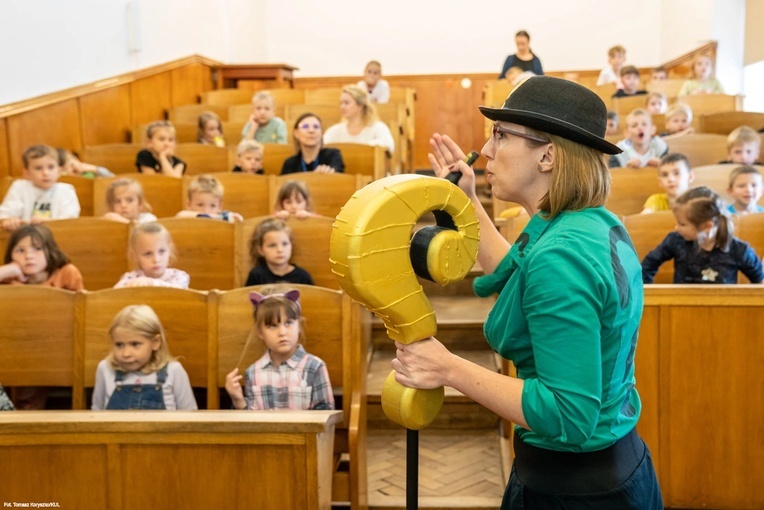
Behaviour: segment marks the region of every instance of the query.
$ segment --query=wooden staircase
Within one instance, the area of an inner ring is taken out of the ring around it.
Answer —
[[[444,405],[436,421],[420,433],[419,494],[419,509],[494,509],[499,507],[505,486],[499,430],[500,419],[493,413],[451,388],[446,388]],[[381,392],[383,381],[391,370],[390,361],[395,355],[394,344],[386,335],[382,322],[375,318],[372,332],[374,349],[367,382],[368,424],[368,500],[370,509],[383,510],[404,509],[406,490],[405,457],[406,431],[387,419],[381,408]],[[493,370],[500,370],[495,355],[483,337],[482,326],[494,299],[477,299],[472,290],[472,281],[483,272],[476,267],[463,282],[444,288],[430,282],[421,282],[438,318],[438,337],[452,352]]]

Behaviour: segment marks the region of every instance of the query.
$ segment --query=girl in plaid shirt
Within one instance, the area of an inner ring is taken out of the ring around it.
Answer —
[[[321,359],[306,352],[300,342],[304,337],[298,290],[292,290],[283,294],[273,294],[263,295],[256,292],[250,293],[250,300],[254,307],[255,333],[266,344],[267,352],[247,369],[244,376],[238,374],[238,367],[226,375],[226,389],[236,409],[263,410],[268,409],[317,410],[334,410],[334,399],[326,365]],[[244,390],[240,384],[244,378]]]

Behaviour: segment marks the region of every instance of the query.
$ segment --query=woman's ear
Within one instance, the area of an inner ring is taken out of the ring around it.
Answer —
[[[545,146],[538,166],[539,172],[543,173],[552,171],[554,164],[555,156],[554,145],[550,143]]]

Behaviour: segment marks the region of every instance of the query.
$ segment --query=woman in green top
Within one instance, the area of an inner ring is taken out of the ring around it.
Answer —
[[[621,221],[603,207],[611,182],[605,154],[619,153],[619,149],[605,140],[606,107],[594,93],[574,83],[551,77],[533,77],[516,86],[500,109],[480,107],[481,112],[496,123],[482,153],[487,160],[486,175],[495,197],[521,204],[533,218],[511,247],[496,229],[476,196],[474,173],[463,161],[464,153],[448,136],[433,135],[430,162],[439,177],[450,171],[463,173],[459,185],[477,208],[481,235],[478,259],[486,275],[475,281],[475,291],[480,296],[499,295],[483,329],[490,346],[517,366],[518,378],[507,377],[453,355],[435,338],[407,345],[400,344],[393,364],[398,382],[411,387],[428,388],[449,385],[515,424],[515,460],[502,508],[654,509],[662,507],[661,495],[648,449],[634,430],[642,408],[634,383],[634,357],[643,304],[640,262]]]

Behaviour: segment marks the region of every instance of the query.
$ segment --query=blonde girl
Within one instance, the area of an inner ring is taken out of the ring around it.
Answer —
[[[170,354],[164,329],[158,317],[152,308],[146,305],[132,305],[124,308],[114,318],[108,331],[112,342],[112,352],[98,364],[92,406],[93,410],[139,409],[150,410],[197,410],[197,406],[188,376],[182,366]]]
[[[155,174],[160,174],[179,178],[185,173],[187,164],[175,156],[176,132],[174,125],[168,121],[156,121],[148,125],[146,148],[138,153],[136,159],[136,165],[138,173]]]
[[[220,147],[225,147],[225,141],[223,135],[223,127],[221,118],[215,112],[207,111],[201,114],[198,119],[198,129],[197,138],[199,143],[207,145],[214,145]]]
[[[676,230],[668,235],[659,246],[650,252],[642,262],[643,283],[652,283],[658,268],[666,261],[674,259],[674,283],[721,283],[732,284],[737,283],[739,270],[753,283],[761,283],[764,278],[761,261],[749,245],[733,236],[733,225],[722,200],[716,193],[706,187],[699,187],[687,191],[676,199],[673,211],[676,219]]]
[[[135,270],[124,274],[113,288],[149,286],[171,287],[187,289],[191,279],[185,271],[168,267],[174,260],[175,249],[170,234],[164,226],[156,222],[148,222],[136,226],[130,235],[128,256],[138,268]]]
[[[324,144],[341,143],[358,143],[370,145],[379,145],[384,147],[392,153],[395,148],[394,139],[387,125],[379,120],[375,105],[371,102],[368,92],[364,89],[354,85],[343,87],[340,99],[340,111],[344,121],[328,128],[324,134]]]
[[[142,187],[140,183],[134,180],[127,178],[119,178],[110,184],[106,192],[106,200],[109,211],[102,217],[105,219],[122,223],[144,223],[157,220],[157,217],[151,213],[151,206],[145,199]]]
[[[297,219],[303,219],[313,216],[313,206],[309,191],[305,183],[301,181],[295,181],[291,180],[285,182],[282,186],[278,194],[275,206],[274,216],[284,220],[288,219],[290,215],[294,215]]]
[[[0,266],[0,284],[36,284],[60,288],[75,291],[84,289],[81,272],[71,263],[69,258],[58,246],[49,228],[41,224],[28,224],[14,231],[9,238],[4,259],[4,265]]]
[[[266,284],[284,283],[313,285],[313,280],[309,273],[303,269],[291,263],[292,247],[291,230],[282,219],[272,218],[264,221],[257,225],[250,240],[250,255],[254,266],[247,277],[246,286]]]
[[[678,94],[679,97],[690,95],[707,94],[724,94],[723,88],[718,79],[714,77],[714,65],[710,55],[697,55],[693,61],[691,69],[691,78],[684,82]]]
[[[276,293],[274,289],[268,289],[262,294],[253,291],[249,297],[254,309],[254,328],[247,345],[255,334],[264,343],[268,351],[247,369],[244,376],[238,374],[238,367],[226,375],[226,388],[236,409],[265,410],[270,409],[315,410],[334,410],[334,398],[326,364],[319,358],[306,352],[301,344],[304,340],[303,322],[298,290]],[[244,379],[244,391],[240,385]]]

